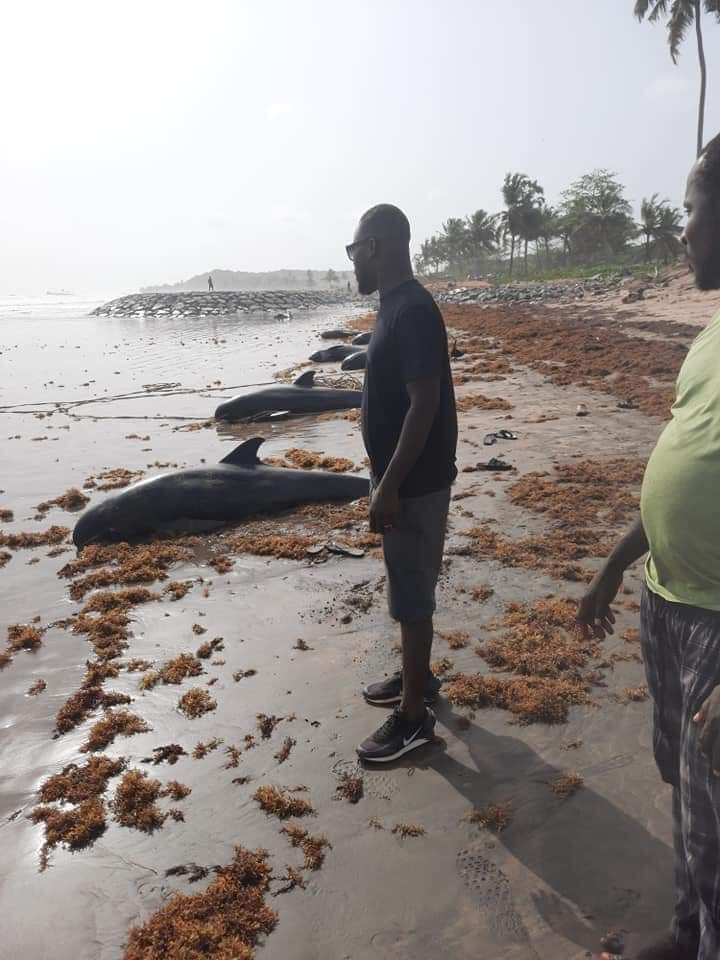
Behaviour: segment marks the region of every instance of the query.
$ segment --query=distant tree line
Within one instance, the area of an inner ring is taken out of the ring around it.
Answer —
[[[625,188],[611,171],[598,169],[577,179],[561,195],[558,206],[547,204],[542,186],[522,173],[507,173],[502,188],[504,210],[493,214],[481,209],[464,218],[449,218],[438,233],[424,240],[415,261],[416,270],[423,274],[445,271],[456,276],[480,274],[490,266],[513,275],[521,257],[523,275],[528,276],[528,254],[532,244],[536,271],[547,270],[571,264],[587,264],[617,260],[631,252],[641,250],[645,259],[657,258],[670,259],[679,252],[682,212],[655,194],[642,200],[639,223],[633,219],[631,206],[624,195]]]

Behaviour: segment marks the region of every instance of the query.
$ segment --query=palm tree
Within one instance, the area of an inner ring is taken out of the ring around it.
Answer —
[[[704,141],[703,133],[707,78],[701,19],[703,10],[712,15],[720,22],[720,0],[636,0],[634,7],[635,16],[641,21],[646,18],[654,24],[663,16],[668,15],[667,26],[670,51],[673,62],[677,63],[680,47],[688,29],[694,21],[701,78],[697,130],[697,156],[701,153]]]
[[[490,254],[496,251],[498,239],[498,220],[497,215],[492,215],[480,209],[466,218],[467,239],[466,243],[469,255],[473,258],[475,271],[479,270],[479,264],[483,254]]]
[[[520,173],[508,173],[505,177],[502,189],[502,195],[507,209],[501,214],[504,234],[511,236],[511,243],[509,273],[512,278],[516,236],[525,237],[525,264],[527,273],[527,241],[534,238],[530,235],[534,231],[537,217],[532,211],[540,205],[538,201],[543,195],[544,191],[537,181],[532,181],[527,175]]]
[[[651,198],[643,198],[641,205],[640,227],[645,239],[645,252],[646,260],[650,259],[651,246],[654,242],[657,251],[664,249],[666,257],[676,253],[679,245],[678,238],[682,230],[681,222],[682,216],[680,210],[671,206],[668,200],[658,200],[658,194],[653,194]]]
[[[451,268],[457,268],[468,252],[468,231],[466,223],[462,218],[450,218],[443,225],[442,239],[445,245],[447,260]]]

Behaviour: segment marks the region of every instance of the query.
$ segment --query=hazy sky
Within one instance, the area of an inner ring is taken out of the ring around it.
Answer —
[[[0,293],[32,293],[62,286],[80,293],[110,295],[155,282],[175,281],[210,268],[258,270],[286,267],[345,268],[344,251],[359,213],[374,202],[394,202],[408,211],[417,243],[448,217],[501,208],[500,186],[506,170],[520,170],[541,181],[551,202],[572,179],[598,166],[617,171],[633,204],[655,191],[679,204],[694,152],[698,73],[693,33],[688,36],[678,68],[670,60],[663,27],[636,23],[632,0],[458,0],[136,0],[4,0],[0,57]],[[720,130],[720,25],[706,21],[709,91],[706,124],[707,137]]]

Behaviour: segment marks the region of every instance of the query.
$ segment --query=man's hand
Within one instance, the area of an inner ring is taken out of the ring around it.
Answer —
[[[701,750],[709,762],[713,773],[716,777],[720,777],[720,686],[715,688],[692,720],[699,726],[699,739]]]
[[[371,533],[383,534],[397,524],[400,513],[400,502],[397,489],[383,486],[382,481],[374,492],[370,502],[369,521]]]
[[[581,627],[582,636],[586,639],[592,638],[603,639],[614,632],[615,617],[610,607],[616,596],[622,584],[622,574],[610,567],[604,567],[595,577],[589,586],[585,595],[581,598],[576,616],[576,622]]]

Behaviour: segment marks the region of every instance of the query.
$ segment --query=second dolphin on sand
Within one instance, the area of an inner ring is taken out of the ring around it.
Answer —
[[[253,417],[265,412],[284,411],[294,414],[313,413],[330,410],[360,408],[363,393],[359,390],[314,386],[315,371],[308,371],[300,376],[291,384],[280,384],[235,397],[222,403],[216,408],[214,416],[217,420],[232,421]]]

